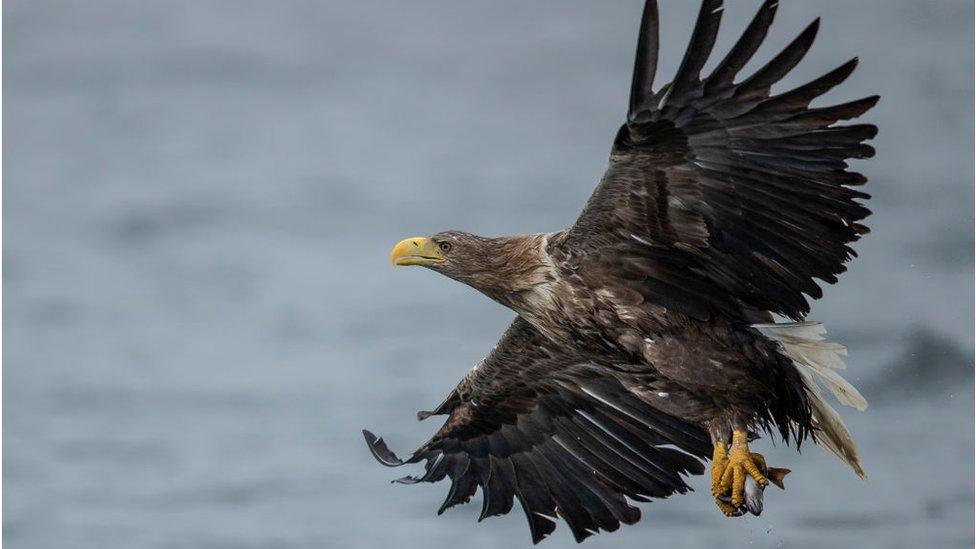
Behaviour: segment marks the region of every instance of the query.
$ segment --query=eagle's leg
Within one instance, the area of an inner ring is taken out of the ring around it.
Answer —
[[[726,442],[722,440],[718,440],[713,443],[713,451],[711,471],[711,488],[712,494],[715,498],[715,503],[726,516],[733,516],[735,512],[735,507],[720,497],[727,494],[728,488],[722,488],[722,479],[724,472],[728,469],[729,461]]]
[[[713,440],[713,450],[711,470],[711,489],[713,496],[718,496],[722,494],[721,485],[721,480],[724,472],[729,462],[726,442],[723,440]]]
[[[731,508],[736,509],[742,506],[745,500],[744,495],[745,491],[746,475],[750,476],[760,485],[764,486],[769,483],[765,476],[760,472],[760,467],[764,467],[765,463],[764,457],[760,454],[754,454],[749,451],[748,444],[748,431],[744,428],[733,428],[732,435],[732,442],[728,454],[727,462],[722,473],[718,488],[718,494],[728,494],[731,490]]]
[[[726,516],[733,516],[735,509],[729,502],[722,499],[722,496],[727,496],[727,489],[723,490],[721,487],[721,480],[726,469],[729,463],[728,452],[729,438],[728,436],[729,430],[727,425],[723,428],[719,425],[714,424],[709,426],[709,430],[713,445],[713,449],[711,469],[711,490],[712,494],[715,498],[715,503]]]

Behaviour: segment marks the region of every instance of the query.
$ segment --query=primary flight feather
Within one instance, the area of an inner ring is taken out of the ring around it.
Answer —
[[[606,172],[572,228],[550,233],[491,238],[455,231],[403,240],[392,249],[394,265],[421,265],[467,284],[518,314],[496,346],[429,415],[448,415],[443,427],[408,458],[401,460],[376,436],[364,430],[371,452],[386,466],[425,462],[424,473],[399,479],[403,483],[452,481],[439,513],[482,492],[482,518],[510,512],[516,499],[527,516],[534,543],[548,536],[562,517],[578,542],[596,532],[638,522],[641,512],[633,503],[689,491],[685,476],[705,473],[704,460],[711,459],[711,491],[720,510],[729,516],[762,510],[762,489],[770,479],[780,486],[787,470],[772,468],[747,445],[762,433],[776,433],[797,448],[807,437],[835,454],[861,476],[865,474],[852,436],[823,395],[824,386],[844,404],[863,409],[867,401],[837,373],[844,347],[824,341],[819,323],[801,322],[810,309],[807,299],[823,295],[817,280],[833,284],[855,253],[849,246],[866,232],[865,177],[848,170],[847,159],[873,156],[874,125],[839,123],[862,115],[877,102],[878,96],[812,109],[809,103],[846,79],[857,65],[856,58],[807,84],[773,95],[772,88],[808,53],[820,25],[816,20],[770,61],[746,78],[739,75],[765,38],[779,2],[767,0],[730,51],[707,76],[700,74],[714,47],[723,8],[721,0],[704,0],[685,55],[673,80],[654,90],[658,48],[658,9],[655,0],[647,0],[642,18],[626,122],[616,134]],[[774,324],[774,313],[797,321]]]

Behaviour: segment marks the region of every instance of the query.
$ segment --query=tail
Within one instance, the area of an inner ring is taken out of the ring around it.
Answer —
[[[861,463],[856,443],[837,411],[826,401],[822,393],[821,384],[829,389],[840,403],[863,411],[867,406],[867,402],[857,389],[834,370],[844,369],[845,365],[841,357],[847,353],[842,345],[826,341],[823,335],[827,332],[820,322],[757,324],[752,326],[766,336],[778,342],[788,357],[792,359],[797,370],[802,376],[811,408],[815,431],[813,435],[816,443],[830,451],[847,464],[860,477],[867,478]]]

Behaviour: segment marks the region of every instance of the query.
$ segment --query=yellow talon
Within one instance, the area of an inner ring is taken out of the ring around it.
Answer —
[[[733,430],[733,439],[728,458],[728,462],[723,471],[718,486],[718,494],[727,494],[731,490],[731,506],[738,509],[744,502],[744,492],[746,473],[761,485],[769,484],[757,464],[765,465],[764,457],[760,454],[750,453],[748,446],[748,433],[744,430]]]
[[[727,450],[724,442],[716,442],[713,447],[711,479],[711,488],[713,497],[721,495],[724,491],[720,489],[722,476],[727,467],[728,463]],[[723,505],[727,505],[716,500],[717,504],[724,510]]]

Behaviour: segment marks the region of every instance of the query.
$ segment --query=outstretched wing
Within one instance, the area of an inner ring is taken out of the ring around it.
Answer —
[[[699,75],[714,45],[723,9],[721,0],[704,0],[686,53],[674,80],[655,93],[652,89],[657,57],[658,27],[656,2],[648,0],[644,11],[627,121],[616,136],[608,169],[574,227],[567,232],[561,248],[584,274],[635,286],[649,302],[679,309],[694,317],[706,317],[714,312],[770,311],[798,319],[810,311],[805,295],[817,298],[823,294],[814,278],[833,284],[847,260],[856,255],[849,245],[869,230],[858,222],[871,212],[858,201],[870,196],[852,188],[867,181],[862,175],[848,171],[846,159],[871,157],[875,150],[863,142],[876,136],[875,125],[835,125],[839,121],[857,117],[876,104],[877,96],[828,107],[810,108],[811,101],[845,80],[858,64],[855,58],[813,82],[774,96],[770,89],[800,61],[814,41],[820,20],[816,20],[780,53],[752,75],[736,83],[735,78],[764,40],[779,2],[767,0],[733,48],[706,78]]]
[[[601,375],[593,366],[558,348],[520,317],[513,322],[491,353],[467,376],[435,412],[421,412],[421,418],[434,414],[448,414],[447,420],[435,435],[404,461],[389,451],[384,441],[368,431],[363,431],[371,451],[380,462],[391,467],[427,460],[424,475],[399,479],[399,483],[436,482],[448,476],[452,487],[438,513],[470,500],[479,486],[484,494],[481,518],[509,513],[517,498],[529,521],[533,542],[539,542],[554,530],[557,515],[565,520],[578,542],[601,529],[610,531],[639,520],[641,511],[629,504],[626,497],[640,502],[690,490],[681,475],[700,474],[705,470],[701,461],[712,449],[706,431],[657,410],[633,395],[612,377]]]

